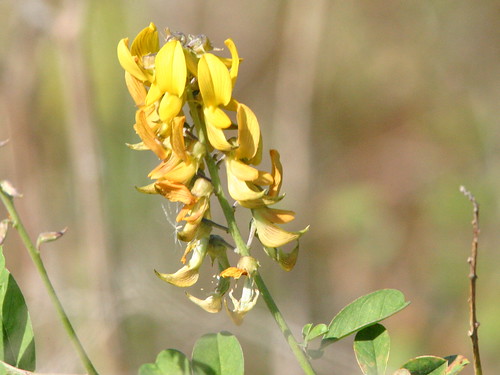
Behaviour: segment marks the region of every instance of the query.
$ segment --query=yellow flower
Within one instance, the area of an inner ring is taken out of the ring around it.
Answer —
[[[232,57],[231,72],[220,58],[210,53],[203,54],[198,63],[197,75],[198,79],[200,92],[203,100],[203,110],[209,141],[214,148],[224,151],[230,151],[233,147],[226,139],[223,130],[231,126],[232,122],[228,115],[219,107],[228,107],[231,101],[233,85],[236,81],[239,64],[239,59],[235,45],[229,38],[225,43],[230,50]]]
[[[123,69],[134,77],[142,82],[148,83],[152,81],[152,75],[149,69],[151,67],[144,63],[144,60],[147,56],[158,52],[159,46],[158,33],[154,24],[150,22],[150,25],[141,31],[134,40],[130,49],[128,46],[129,39],[125,38],[120,41],[117,48],[118,59]]]
[[[247,159],[250,164],[254,164],[256,165],[260,163],[262,150],[261,143],[261,137],[260,128],[255,114],[245,104],[238,103],[237,108],[238,137],[237,141],[238,147],[235,151],[235,157],[238,159]]]
[[[160,118],[164,123],[168,123],[179,114],[184,103],[183,96],[185,89],[187,77],[187,67],[182,45],[178,40],[173,39],[166,43],[158,52],[155,59],[155,79],[146,97],[146,105],[150,105],[160,100],[158,110]]]
[[[207,253],[209,241],[208,236],[195,241],[197,243],[191,246],[193,253],[187,265],[184,266],[173,274],[168,274],[160,273],[155,270],[156,275],[161,279],[169,283],[179,287],[188,287],[194,285],[198,279],[199,275],[199,270]]]

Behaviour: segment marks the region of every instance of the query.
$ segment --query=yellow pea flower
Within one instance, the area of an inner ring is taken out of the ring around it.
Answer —
[[[125,38],[120,41],[117,48],[117,53],[119,62],[123,69],[130,74],[142,82],[148,83],[153,80],[152,75],[149,71],[150,67],[144,64],[143,59],[148,55],[158,52],[159,46],[158,33],[154,24],[150,22],[150,25],[141,31],[134,40],[130,49],[128,48],[129,39]]]
[[[197,282],[199,275],[199,270],[207,253],[209,241],[209,237],[205,237],[198,240],[194,246],[192,246],[192,254],[188,264],[183,267],[173,274],[167,274],[161,273],[155,270],[156,275],[162,280],[179,287],[188,287],[193,285]]]
[[[226,44],[230,50],[232,57],[232,63],[230,72],[220,58],[210,53],[203,54],[198,63],[197,75],[198,79],[200,92],[203,100],[203,112],[207,129],[207,134],[210,142],[213,147],[219,150],[228,151],[234,148],[226,139],[222,130],[231,126],[232,122],[226,113],[221,108],[229,105],[231,101],[233,85],[236,81],[239,63],[239,59],[235,45],[231,40],[227,40]]]
[[[146,97],[146,105],[150,105],[156,101],[160,100],[158,111],[160,118],[164,123],[168,123],[180,113],[184,102],[183,97],[185,89],[187,77],[187,67],[182,45],[178,40],[172,39],[163,46],[158,52],[155,59],[155,79]]]

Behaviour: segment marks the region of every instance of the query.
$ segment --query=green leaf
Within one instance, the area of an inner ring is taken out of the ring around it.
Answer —
[[[181,352],[174,349],[167,349],[159,353],[156,359],[156,362],[142,365],[139,369],[139,375],[191,375],[191,367],[189,359]]]
[[[396,313],[406,307],[410,303],[405,301],[404,296],[400,291],[392,289],[383,289],[361,297],[342,309],[333,319],[328,327],[328,331],[323,338],[323,346],[339,340],[364,328],[380,321]]]
[[[26,375],[28,374],[26,370],[19,369],[8,364],[4,362],[0,361],[0,375]],[[35,374],[30,372],[29,372],[29,374]]]
[[[462,371],[464,367],[470,363],[464,356],[460,355],[455,355],[451,356],[444,357],[448,362],[448,367],[446,371],[446,375],[453,375],[457,374],[461,371]]]
[[[387,330],[381,324],[374,324],[358,332],[355,337],[354,345],[354,349],[358,363],[364,375],[384,375],[385,373],[389,356],[390,346],[390,339]]]
[[[244,360],[241,347],[235,336],[227,332],[221,332],[216,334],[208,334],[201,337],[196,343],[193,350],[192,360],[194,372],[194,375],[244,375]]]
[[[434,356],[423,356],[412,359],[402,366],[402,368],[407,369],[411,375],[446,375],[446,371],[448,364],[446,359]]]
[[[34,372],[36,360],[34,336],[31,322],[26,304],[23,296],[15,280],[5,267],[5,259],[3,255],[2,247],[0,245],[0,302],[1,306],[0,315],[0,326],[2,334],[0,340],[0,359],[13,366],[22,369]]]
[[[306,340],[309,341],[314,339],[324,334],[328,331],[328,326],[327,328],[326,324],[321,323],[313,327],[308,333],[306,337]]]
[[[307,324],[303,326],[302,331],[302,336],[305,341],[307,338],[313,326],[313,323],[307,323]]]

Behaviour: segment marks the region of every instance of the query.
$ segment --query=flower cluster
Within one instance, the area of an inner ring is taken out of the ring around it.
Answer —
[[[294,220],[294,212],[269,207],[284,198],[280,193],[283,171],[277,150],[270,150],[272,169],[269,173],[255,168],[262,160],[262,139],[259,124],[255,115],[249,107],[235,100],[233,93],[241,60],[235,45],[230,38],[225,43],[231,58],[219,57],[206,36],[187,35],[165,31],[165,43],[161,47],[157,28],[152,23],[138,34],[130,46],[128,38],[122,39],[117,48],[119,62],[125,71],[125,83],[137,107],[134,129],[142,141],[129,147],[138,150],[151,150],[161,162],[147,175],[155,182],[138,189],[142,192],[161,195],[169,200],[183,204],[177,215],[176,222],[185,222],[177,237],[188,244],[181,260],[184,265],[174,274],[156,273],[161,279],[179,287],[189,287],[197,282],[200,268],[207,256],[219,266],[218,284],[214,291],[203,300],[188,294],[189,299],[209,312],[219,312],[224,303],[233,320],[238,323],[255,304],[259,294],[252,277],[258,268],[258,261],[236,248],[235,253],[242,255],[237,265],[231,268],[227,253],[229,245],[221,236],[210,234],[216,225],[211,219],[210,208],[211,197],[220,187],[215,184],[212,172],[206,174],[207,165],[211,163],[220,169],[223,159],[227,174],[227,191],[236,204],[252,211],[252,235],[259,239],[267,253],[286,270],[293,268],[297,257],[298,244],[292,252],[283,252],[280,247],[298,239],[307,229],[297,232],[289,232],[277,225]],[[232,310],[223,298],[230,288],[229,276],[236,279],[246,276],[240,299],[235,298],[231,290],[229,296],[233,305]]]

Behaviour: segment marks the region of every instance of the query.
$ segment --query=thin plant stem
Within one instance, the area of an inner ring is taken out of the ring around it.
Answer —
[[[273,317],[305,374],[312,375],[316,374],[307,356],[293,335],[281,312],[275,302],[258,270],[253,277],[270,313]],[[250,256],[250,251],[242,236],[236,221],[233,208],[229,203],[223,190],[216,161],[212,158],[210,154],[206,154],[205,161],[208,168],[214,189],[214,192],[221,206],[228,225],[229,233],[235,242],[238,254],[242,256]],[[206,130],[204,121],[200,115],[199,106],[194,100],[192,95],[189,91],[189,100],[188,101],[192,118],[198,130],[198,135],[200,142],[207,145],[207,141]]]
[[[3,182],[0,187],[0,197],[9,214],[13,226],[17,231],[33,262],[42,280],[54,306],[65,329],[79,356],[82,363],[89,375],[98,375],[98,374],[81,343],[62,305],[50,280],[47,271],[41,258],[40,253],[30,238],[13,203],[13,198],[3,190]]]
[[[479,226],[479,206],[473,194],[461,185],[460,190],[471,202],[473,206],[473,218],[472,222],[473,232],[473,237],[471,249],[471,255],[467,260],[470,267],[469,278],[470,282],[469,287],[469,323],[470,327],[468,333],[472,341],[474,373],[477,375],[482,375],[482,369],[480,357],[478,332],[479,324],[477,320],[476,305],[476,282],[478,277],[476,269],[478,252],[479,236],[480,231]]]

